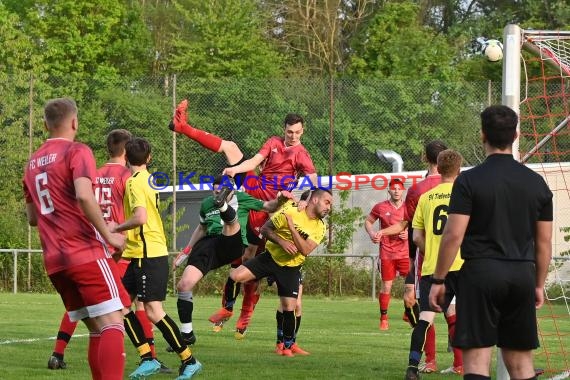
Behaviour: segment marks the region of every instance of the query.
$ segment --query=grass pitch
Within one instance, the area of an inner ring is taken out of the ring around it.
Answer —
[[[198,340],[192,351],[205,368],[195,379],[269,379],[273,378],[316,379],[402,379],[406,369],[411,330],[401,319],[402,300],[392,299],[390,315],[390,330],[378,331],[378,303],[369,299],[325,299],[305,296],[303,300],[303,316],[298,339],[298,345],[311,352],[311,356],[281,357],[273,353],[275,342],[275,310],[278,300],[274,295],[264,294],[257,307],[245,339],[239,342],[234,339],[233,332],[237,316],[233,317],[221,332],[215,334],[206,318],[220,306],[220,298],[195,296],[194,329]],[[86,357],[88,337],[85,326],[80,324],[65,353],[68,369],[53,371],[47,369],[47,360],[51,354],[64,306],[55,294],[0,293],[0,307],[2,311],[0,322],[0,379],[14,380],[25,379],[90,379],[90,374]],[[442,316],[436,318],[438,367],[443,370],[452,364],[452,354],[447,352],[447,328]],[[179,361],[176,355],[165,351],[166,343],[156,328],[155,339],[159,359],[177,372]],[[136,351],[127,338],[125,342],[127,357],[125,377],[135,368],[139,359]],[[170,296],[165,303],[166,312],[177,322],[176,298]],[[453,375],[429,374],[424,379],[460,379]],[[173,379],[177,376],[158,374],[151,377],[157,379]]]

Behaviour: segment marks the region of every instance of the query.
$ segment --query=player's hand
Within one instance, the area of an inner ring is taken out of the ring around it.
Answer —
[[[369,234],[369,236],[371,240],[374,244],[379,244],[382,236],[382,233],[379,231],[376,232],[371,234]]]
[[[243,256],[242,254],[242,263],[244,263],[249,260],[255,257],[256,250],[254,249],[247,249],[244,252]]]
[[[443,310],[441,306],[445,301],[445,284],[431,284],[431,287],[429,295],[429,301],[430,307],[433,311],[438,312],[442,312]]]
[[[173,119],[173,123],[175,126],[176,130],[178,130],[186,128],[189,126],[187,120],[187,113],[188,101],[184,98],[178,105],[175,111],[175,113]]]
[[[544,303],[544,288],[540,287],[536,288],[535,289],[535,305],[536,309],[538,309],[542,307]]]
[[[297,204],[297,208],[300,212],[307,208],[308,202],[305,200],[300,200]]]
[[[172,263],[172,271],[174,271],[187,259],[190,254],[192,248],[188,246],[187,246],[179,252],[175,258]]]
[[[284,240],[280,243],[280,245],[285,251],[291,255],[293,255],[297,254],[298,251],[297,248],[294,243]]]
[[[125,244],[125,239],[126,239],[125,235],[121,234],[122,233],[111,232],[106,240],[108,244],[114,247],[120,252],[122,252],[124,248]]]
[[[239,174],[235,169],[235,167],[227,167],[222,171],[222,175],[225,175],[233,178],[238,174]]]
[[[283,190],[279,192],[279,198],[281,198],[283,199],[297,201],[297,200],[293,194],[289,191]]]
[[[402,240],[406,240],[407,242],[408,238],[409,234],[408,235],[408,230],[406,229],[402,231],[398,234],[398,237]]]

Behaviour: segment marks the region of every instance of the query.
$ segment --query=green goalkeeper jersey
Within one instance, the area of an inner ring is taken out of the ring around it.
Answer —
[[[228,204],[228,205],[232,207],[236,212],[240,224],[242,240],[244,245],[247,246],[246,229],[249,212],[252,210],[259,211],[263,209],[264,202],[251,196],[245,192],[236,191]],[[219,210],[214,205],[214,200],[213,196],[209,196],[202,201],[200,209],[200,223],[206,227],[206,234],[209,236],[216,236],[222,234],[223,221],[221,219]]]

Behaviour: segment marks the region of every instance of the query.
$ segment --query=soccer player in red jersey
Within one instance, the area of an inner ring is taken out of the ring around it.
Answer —
[[[424,157],[428,165],[428,172],[426,178],[412,186],[407,192],[405,203],[405,216],[404,220],[387,228],[381,230],[380,236],[398,234],[411,224],[420,196],[441,183],[441,177],[437,170],[437,158],[440,152],[448,148],[441,140],[433,140],[426,144],[425,148]],[[417,248],[413,242],[412,236],[413,232],[413,228],[408,228],[408,235],[410,262],[410,269],[406,281],[404,293],[405,316],[409,320],[411,325],[415,327],[419,318],[419,306],[417,301],[418,295],[415,290],[419,285],[419,280],[421,276],[421,269],[423,257],[423,253],[417,254]],[[431,324],[427,331],[426,340],[424,350],[426,357],[425,363],[420,366],[420,372],[428,373],[437,372],[435,340],[435,325]]]
[[[281,190],[289,190],[301,174],[307,176],[310,182],[302,182],[301,186],[311,187],[317,185],[317,174],[311,158],[305,147],[301,143],[301,137],[304,132],[304,119],[298,114],[288,114],[284,121],[284,136],[273,136],[266,141],[258,153],[249,159],[245,159],[243,154],[235,142],[221,139],[217,136],[191,126],[187,123],[187,100],[183,100],[178,106],[169,128],[177,133],[181,133],[196,141],[206,148],[214,152],[224,153],[229,166],[224,170],[223,174],[234,177],[237,187],[244,186],[246,192],[255,198],[267,201],[277,198],[277,193]],[[244,283],[244,295],[240,316],[236,325],[236,339],[242,339],[249,323],[255,306],[259,300],[258,287],[258,281]],[[267,213],[260,211],[250,211],[247,234],[249,245],[244,252],[243,261],[252,258],[264,244],[260,230],[269,217]],[[239,291],[239,285],[228,277],[224,290],[224,294],[221,309],[208,319],[219,326],[233,315],[233,307]],[[253,171],[258,167],[262,168],[259,176],[255,176]],[[241,264],[241,259],[231,264],[235,268]]]
[[[385,228],[404,220],[404,208],[403,201],[404,185],[400,179],[393,179],[389,184],[388,192],[390,199],[377,203],[372,209],[365,221],[365,229],[369,235],[373,243],[380,245],[379,260],[379,269],[381,273],[382,282],[382,286],[378,296],[380,308],[380,322],[379,326],[380,330],[388,330],[389,326],[388,321],[388,310],[392,285],[397,273],[401,276],[406,277],[408,273],[410,264],[408,249],[408,231],[404,230],[397,235],[385,236],[377,237],[377,232],[374,228],[375,221],[379,220],[380,228]]]
[[[117,129],[112,131],[107,135],[106,142],[109,160],[97,170],[94,187],[95,198],[100,205],[104,220],[108,223],[112,222],[121,223],[125,220],[123,202],[126,181],[131,175],[130,170],[126,167],[125,144],[133,137],[129,131],[122,129]],[[63,314],[52,355],[48,361],[48,369],[64,369],[68,366],[64,360],[65,350],[77,326],[77,322],[72,322],[67,312]],[[151,323],[146,316],[143,304],[137,301],[136,316],[141,324],[146,338],[149,343],[154,359],[156,354],[154,347],[154,336]],[[111,245],[108,249],[119,266],[120,276],[122,278],[130,261],[121,258],[121,251],[117,252]],[[161,372],[170,373],[168,368],[162,365]]]
[[[103,240],[121,250],[125,241],[124,235],[111,232],[103,218],[93,193],[92,185],[96,176],[96,166],[92,151],[85,145],[74,141],[79,126],[77,106],[73,100],[64,98],[50,100],[44,108],[44,123],[50,137],[33,153],[26,167],[23,182],[28,223],[38,227],[43,251],[44,265],[49,278],[61,297],[71,321],[83,320],[90,332],[88,359],[93,379],[122,379],[125,363],[123,317],[121,310],[130,303],[128,295],[121,284],[118,267],[105,247]]]

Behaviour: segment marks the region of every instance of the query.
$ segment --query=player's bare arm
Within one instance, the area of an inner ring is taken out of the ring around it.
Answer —
[[[26,206],[26,213],[28,222],[30,226],[37,226],[38,221],[37,216],[36,209],[33,203],[27,203]]]
[[[120,232],[132,229],[137,228],[145,224],[147,220],[147,213],[146,208],[142,207],[135,207],[132,214],[130,218],[123,223],[120,224],[115,227],[115,232]]]
[[[536,307],[539,308],[544,304],[544,288],[549,266],[552,256],[552,221],[539,221],[536,223],[535,246],[536,268],[536,284],[535,288],[536,302]]]
[[[187,246],[193,247],[197,242],[205,236],[206,236],[206,225],[199,224],[195,229],[193,232],[189,242]]]
[[[386,236],[397,235],[404,231],[408,225],[408,221],[404,220],[403,220],[399,222],[379,231],[381,234],[381,236]]]
[[[123,248],[125,241],[125,237],[120,234],[112,233],[104,220],[99,205],[96,200],[93,192],[91,179],[86,177],[80,177],[74,180],[74,185],[76,197],[79,206],[88,220],[102,236],[104,240],[114,247],[119,249]]]
[[[275,231],[275,227],[270,218],[262,227],[261,230],[262,235],[268,240],[273,242],[279,245],[287,252],[292,255],[297,253],[297,248],[294,243],[286,240],[279,237]]]
[[[368,215],[365,221],[365,229],[369,236],[371,240],[374,244],[378,244],[380,241],[382,234],[380,231],[375,230],[374,225],[376,222],[377,218],[374,217],[370,215]]]
[[[413,231],[413,240],[414,244],[418,247],[421,252],[425,252],[425,231],[424,229],[414,228]]]
[[[292,200],[297,203],[297,200],[291,192],[287,191],[280,191],[277,198],[273,200],[269,201],[265,201],[263,205],[263,211],[270,213],[272,213],[278,210],[280,206],[284,204],[287,200]]]
[[[181,265],[188,257],[191,253],[192,248],[200,239],[206,235],[206,225],[199,224],[194,230],[190,239],[186,246],[179,252],[175,258],[172,263],[172,270],[175,271],[177,267]]]
[[[298,250],[298,252],[305,256],[307,256],[317,247],[317,243],[309,239],[303,239],[295,227],[292,219],[290,215],[284,214],[287,220],[288,226],[291,232],[293,239],[295,245]]]
[[[262,154],[257,153],[256,155],[249,159],[236,166],[228,167],[223,170],[222,174],[227,175],[234,178],[236,174],[242,173],[246,173],[253,170],[262,163],[265,158]]]

